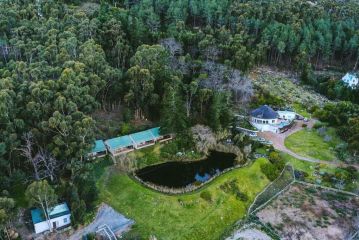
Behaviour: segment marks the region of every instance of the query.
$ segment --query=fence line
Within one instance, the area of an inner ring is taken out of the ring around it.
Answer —
[[[258,194],[257,195],[248,210],[247,215],[248,216],[253,213],[263,208],[264,207],[275,198],[277,197],[289,188],[292,184],[297,183],[313,187],[321,188],[341,193],[350,195],[355,197],[359,197],[359,194],[347,191],[334,188],[312,183],[307,182],[299,180],[295,177],[294,171],[295,171],[293,167],[289,164],[287,164],[283,169],[279,176],[265,188]],[[253,210],[252,209],[256,202],[258,198],[268,190],[268,188],[272,187],[272,186],[277,183],[275,182],[282,177],[287,169],[288,165],[291,168],[292,172],[293,180],[289,183],[281,190],[277,193],[271,197],[264,203],[257,207]]]
[[[257,211],[261,209],[267,205],[269,203],[275,198],[280,195],[280,194],[288,189],[295,181],[293,180],[280,191],[277,193],[264,203],[252,211],[251,213],[255,213]]]
[[[280,194],[289,186],[295,181],[294,171],[292,166],[288,164],[283,168],[283,169],[278,177],[266,187],[258,194],[257,195],[248,210],[247,215],[248,216],[252,213],[263,207]],[[274,195],[268,200],[263,204],[253,210],[251,210],[252,208],[255,204],[258,198],[266,191],[277,182],[277,180],[281,178],[288,169],[286,168],[289,167],[290,167],[292,171],[292,174],[293,180],[289,183],[280,191]]]
[[[351,236],[350,237],[348,240],[355,240],[358,234],[359,237],[359,231],[356,232]]]
[[[359,197],[359,194],[358,194],[351,192],[347,191],[334,188],[321,185],[317,184],[309,183],[304,181],[298,180],[295,179],[295,182],[298,183],[309,186],[323,188],[325,189],[334,191],[350,195],[357,197]]]

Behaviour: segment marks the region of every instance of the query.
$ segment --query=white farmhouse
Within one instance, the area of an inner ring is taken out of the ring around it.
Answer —
[[[62,203],[57,205],[50,210],[48,214],[49,214],[50,221],[48,222],[45,217],[44,212],[40,209],[38,208],[31,210],[31,215],[34,226],[35,232],[36,234],[44,232],[49,230],[62,229],[67,227],[70,226],[71,222],[71,214],[69,209],[66,203]]]
[[[296,117],[296,113],[291,111],[275,111],[270,107],[266,105],[265,105],[253,110],[251,113],[250,121],[251,125],[258,129],[260,131],[272,131],[270,132],[278,133],[283,132],[290,128],[291,124]]]
[[[352,89],[357,87],[359,83],[359,79],[357,75],[354,73],[350,73],[348,72],[342,79],[342,80],[348,87],[352,88]]]

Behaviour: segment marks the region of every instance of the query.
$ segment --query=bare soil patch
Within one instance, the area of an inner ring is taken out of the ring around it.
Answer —
[[[256,214],[260,221],[273,227],[283,239],[302,239],[334,240],[341,239],[345,239],[350,232],[355,232],[356,227],[356,220],[359,214],[359,199],[351,196],[339,194],[328,190],[317,189],[297,184],[290,186],[289,190],[281,195],[270,204]]]
[[[267,234],[256,228],[248,228],[244,229],[241,229],[237,231],[230,237],[225,240],[239,240],[237,239],[244,240],[254,240],[252,239],[259,240],[271,240],[272,238],[267,235]]]

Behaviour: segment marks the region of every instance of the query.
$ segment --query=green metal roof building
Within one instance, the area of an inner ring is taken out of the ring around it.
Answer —
[[[96,140],[94,146],[91,151],[88,155],[90,157],[101,157],[106,156],[107,152],[107,149],[103,140]]]
[[[114,156],[122,153],[126,153],[134,150],[153,145],[158,141],[160,142],[168,140],[173,137],[169,134],[164,136],[160,134],[160,127],[156,127],[143,131],[127,135],[109,139],[105,141],[99,140],[95,142],[95,145],[90,154],[92,156],[97,156],[96,154],[100,153],[104,153],[106,149]]]
[[[36,208],[31,210],[31,218],[34,225],[35,233],[39,233],[50,230],[50,227],[54,229],[57,229],[65,227],[70,225],[71,223],[71,213],[67,203],[63,203],[57,205],[48,212],[50,220],[49,224],[46,220],[45,215],[42,209]]]

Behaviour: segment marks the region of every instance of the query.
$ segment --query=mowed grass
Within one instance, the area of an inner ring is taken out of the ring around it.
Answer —
[[[285,139],[285,145],[287,148],[300,155],[306,157],[329,161],[336,160],[335,146],[340,143],[340,140],[336,137],[334,132],[330,128],[327,134],[332,138],[329,142],[324,141],[324,137],[319,135],[315,129],[304,129],[293,134],[289,136]]]
[[[150,235],[154,235],[159,239],[188,239],[195,240],[218,239],[226,229],[230,228],[235,222],[244,217],[249,206],[255,197],[269,182],[260,169],[260,165],[269,161],[264,158],[259,158],[251,165],[246,167],[233,170],[220,176],[203,188],[193,193],[180,195],[167,195],[156,192],[144,187],[125,174],[115,172],[107,176],[103,175],[99,182],[100,196],[100,200],[107,203],[113,207],[119,212],[132,219],[136,222],[134,230],[147,239]],[[244,202],[237,199],[233,193],[225,193],[220,186],[233,180],[237,180],[237,185],[240,190],[248,196],[248,200]],[[211,201],[205,200],[199,195],[204,191],[209,192],[212,197]]]

